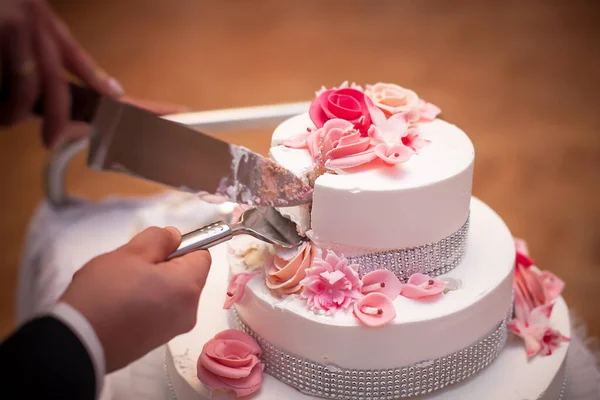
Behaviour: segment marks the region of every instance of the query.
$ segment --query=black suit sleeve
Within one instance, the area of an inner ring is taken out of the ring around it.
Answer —
[[[96,388],[94,365],[91,358],[86,349],[77,336],[65,325],[60,321],[51,317],[43,317],[30,321],[0,344],[0,397],[10,399],[31,399],[94,400]]]

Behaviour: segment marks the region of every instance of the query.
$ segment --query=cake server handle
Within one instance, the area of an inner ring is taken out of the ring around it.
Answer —
[[[230,240],[234,235],[234,229],[225,222],[219,221],[220,222],[213,223],[204,227],[182,235],[181,243],[177,250],[170,254],[167,259],[169,260],[176,257],[182,256],[191,252],[199,250],[205,250],[216,245]]]

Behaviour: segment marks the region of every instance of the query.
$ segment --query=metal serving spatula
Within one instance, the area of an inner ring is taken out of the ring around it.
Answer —
[[[300,244],[304,239],[298,233],[295,224],[290,220],[284,217],[274,209],[270,207],[263,207],[249,209],[242,214],[239,222],[231,225],[221,221],[211,224],[199,229],[183,235],[181,244],[178,249],[169,256],[169,259],[187,254],[194,251],[209,248],[229,240],[237,235],[243,234],[247,234],[271,244],[286,248],[291,248]]]

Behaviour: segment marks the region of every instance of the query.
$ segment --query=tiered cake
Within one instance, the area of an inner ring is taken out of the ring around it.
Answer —
[[[337,399],[394,399],[415,396],[431,399],[559,399],[564,388],[564,362],[568,345],[569,325],[567,309],[560,295],[563,284],[558,278],[535,267],[522,242],[516,242],[500,217],[482,202],[471,197],[474,148],[464,131],[437,118],[440,110],[411,91],[389,83],[361,86],[343,84],[338,88],[319,91],[308,112],[283,122],[273,133],[271,157],[315,186],[312,204],[278,210],[295,222],[307,241],[296,250],[277,249],[248,237],[237,237],[225,247],[213,249],[213,267],[200,304],[197,326],[189,333],[174,339],[168,346],[167,365],[172,396],[182,400],[244,396],[257,400],[326,398]],[[525,348],[517,335],[525,339]]]

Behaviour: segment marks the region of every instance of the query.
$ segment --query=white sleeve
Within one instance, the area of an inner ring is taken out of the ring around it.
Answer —
[[[58,319],[70,328],[78,337],[87,350],[94,367],[96,378],[96,398],[99,398],[104,381],[105,368],[105,362],[104,349],[93,328],[85,317],[81,313],[71,306],[65,303],[59,303],[49,311],[50,315]]]

